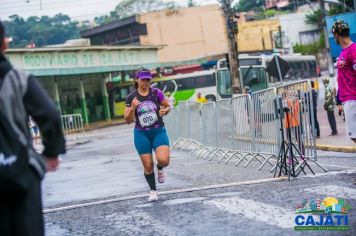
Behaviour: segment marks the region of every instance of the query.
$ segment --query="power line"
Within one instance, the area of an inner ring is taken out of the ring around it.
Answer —
[[[71,0],[65,0],[63,1],[59,1],[47,3],[46,2],[42,2],[42,5],[45,6],[54,6],[61,5],[64,3],[74,3],[73,5],[67,5],[70,6],[78,6],[78,4],[74,4],[79,2],[74,2]],[[103,2],[111,2],[119,4],[122,1],[114,0],[104,0],[99,2],[91,3],[86,2],[88,1],[82,0],[78,0],[83,2],[79,4],[79,5],[83,4],[92,5],[96,4],[100,4]],[[22,5],[22,6],[6,6],[4,8],[4,3],[0,4],[2,5],[1,9],[17,9],[20,7],[22,7],[25,3],[27,1],[18,1],[14,2],[7,2],[7,4],[19,3],[23,3]],[[39,1],[38,3],[29,3],[25,6],[34,7],[38,6]],[[186,3],[188,1],[184,0],[176,0],[173,2],[182,2]],[[199,3],[208,2],[212,2],[209,0],[201,0],[203,1],[199,1]],[[48,10],[48,8],[44,9],[47,10]]]
[[[25,3],[28,1],[24,0],[20,0],[22,1],[12,1],[6,2],[2,2],[2,4],[7,4],[20,3]]]
[[[52,6],[63,5],[63,3],[74,3],[74,4],[66,5],[63,6],[76,6],[84,4],[88,4],[89,3],[85,0],[78,0],[82,2],[83,3],[76,4],[79,1],[75,2],[71,1],[73,0],[66,0],[62,1],[59,1],[47,3],[43,2],[42,3],[43,6]],[[25,1],[17,1],[15,2],[9,2],[6,4],[20,3],[24,3],[20,6],[21,5],[16,6],[5,6],[4,8],[4,3],[2,3],[2,5],[1,10],[16,9],[17,9],[20,7],[34,7],[38,6],[39,2],[35,4],[33,3],[27,3],[26,5]],[[90,3],[91,5],[96,4],[100,4],[104,2],[111,2],[119,4],[121,2],[117,0],[102,0],[102,1],[94,3]],[[173,2],[180,3],[185,3],[188,1],[184,0],[176,0]],[[196,3],[213,2],[210,0],[201,0]],[[45,10],[50,10],[55,8],[45,8]]]
[[[106,15],[110,13],[112,11],[104,11],[106,12],[98,13],[98,12],[96,13],[83,15],[75,16],[70,16],[71,19],[84,18],[84,17],[93,16],[101,16],[102,14],[106,14]],[[104,2],[111,2],[112,0],[105,0],[98,3],[94,3],[91,5],[96,4],[102,4]],[[202,3],[212,2],[209,0],[203,0],[199,1],[200,5]],[[63,8],[67,8],[75,6],[73,5],[66,5],[65,7],[61,7],[61,9]],[[45,10],[51,10],[58,9],[58,7],[54,8],[45,8]],[[26,12],[29,10],[27,9],[23,11],[15,11],[17,12],[13,14],[16,14],[20,12]],[[186,0],[177,0],[174,2],[186,2]],[[62,2],[73,2],[71,1],[59,1]],[[80,6],[82,5],[81,3]],[[114,0],[116,1],[118,0]],[[78,4],[77,6],[79,6]],[[16,8],[18,8],[17,6]]]
[[[58,1],[54,3],[49,3],[47,4],[51,6],[50,8],[46,8],[43,10],[49,10],[58,9],[59,5],[60,5],[61,9],[64,8],[72,7],[77,6],[81,6],[84,4],[86,4],[87,6],[88,3],[83,0],[79,0],[83,2],[71,5],[64,5],[61,3],[73,3],[73,1]],[[104,3],[115,2],[119,2],[116,0],[102,0],[102,1],[94,3],[91,3],[90,5],[102,4],[104,1]],[[1,10],[17,9],[21,6],[12,6],[10,7],[2,7]],[[37,4],[35,5],[27,5],[22,7],[36,7],[37,5]],[[48,5],[46,4],[47,5],[42,5],[44,6]]]

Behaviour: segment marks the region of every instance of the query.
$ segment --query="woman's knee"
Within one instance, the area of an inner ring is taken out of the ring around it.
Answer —
[[[148,165],[144,165],[144,170],[145,174],[151,174],[153,172],[154,168],[153,162],[152,164]]]
[[[166,158],[157,158],[157,161],[159,165],[163,167],[167,167],[168,166],[170,162],[170,158],[168,157]]]
[[[154,165],[153,158],[152,160],[152,155],[140,155],[145,174],[149,174],[152,173]]]

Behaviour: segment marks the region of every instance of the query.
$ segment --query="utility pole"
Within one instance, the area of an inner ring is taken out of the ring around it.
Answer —
[[[325,2],[324,0],[320,0],[320,7],[322,19],[322,24],[324,33],[325,41],[327,56],[328,70],[330,75],[333,75],[334,73],[333,62],[331,56],[330,50],[330,46],[327,28],[326,23],[326,17]]]
[[[233,93],[239,93],[243,92],[241,87],[242,85],[239,74],[238,51],[238,46],[236,37],[237,37],[238,30],[237,17],[231,6],[232,0],[219,0],[220,4],[221,3],[224,16],[226,24],[226,28],[228,43],[228,50],[230,69],[232,79],[232,83]]]
[[[40,10],[43,10],[42,5],[42,0],[40,0]],[[30,3],[30,0],[26,0],[26,3]]]

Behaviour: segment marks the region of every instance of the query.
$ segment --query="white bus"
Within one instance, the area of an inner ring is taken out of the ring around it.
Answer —
[[[283,81],[279,81],[278,78],[272,76],[267,72],[267,68],[274,57],[271,55],[260,55],[256,56],[244,55],[239,55],[239,64],[240,68],[239,71],[241,83],[241,89],[248,85],[252,92],[283,84],[284,83],[304,79],[311,79],[317,81],[317,69],[315,56],[285,55],[279,56],[284,60],[288,62],[290,68],[286,75],[284,76]],[[230,72],[226,65],[226,60],[224,59],[218,61],[216,69],[217,89],[218,98],[225,98],[232,97],[232,84]]]
[[[199,71],[186,74],[179,74],[167,77],[160,79],[154,79],[151,87],[156,87],[166,93],[170,92],[172,96],[174,96],[176,102],[190,100],[195,100],[197,93],[201,93],[203,97],[210,101],[216,101],[216,80],[214,76],[215,70],[206,70],[204,71]]]

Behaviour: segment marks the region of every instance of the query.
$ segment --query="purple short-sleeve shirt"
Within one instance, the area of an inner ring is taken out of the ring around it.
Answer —
[[[126,97],[126,107],[131,107],[132,101],[136,97],[140,102],[135,111],[135,116],[136,124],[135,128],[139,130],[151,130],[151,129],[164,127],[163,119],[159,115],[159,111],[161,103],[166,99],[162,91],[156,88],[150,88],[149,94],[146,96],[141,96],[136,89]]]

